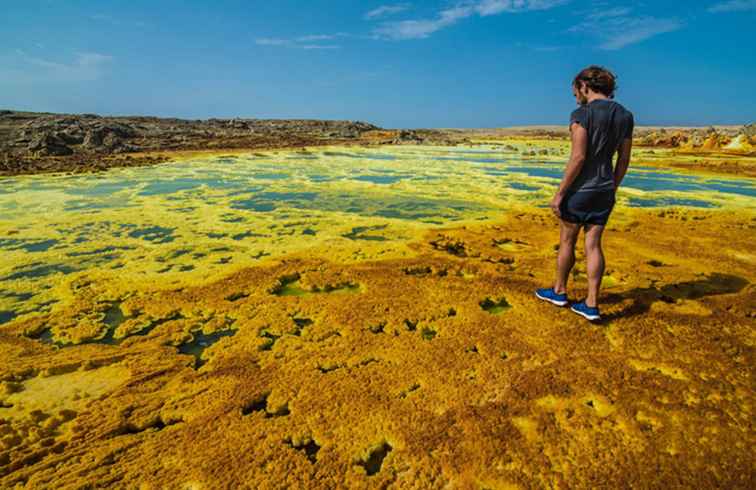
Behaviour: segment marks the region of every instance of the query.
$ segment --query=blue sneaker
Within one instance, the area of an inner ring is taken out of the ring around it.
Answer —
[[[568,302],[567,294],[556,294],[553,288],[541,288],[537,289],[535,293],[537,297],[543,300],[548,301],[558,306],[566,306]]]
[[[586,301],[582,301],[572,305],[570,310],[582,316],[591,321],[600,320],[600,315],[598,307],[590,307],[584,302]]]

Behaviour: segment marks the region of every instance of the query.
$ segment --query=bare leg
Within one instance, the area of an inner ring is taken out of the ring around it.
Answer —
[[[558,294],[566,293],[566,288],[569,274],[575,262],[575,246],[580,230],[580,225],[575,223],[571,223],[560,220],[560,241],[554,290]]]
[[[605,227],[601,225],[587,225],[585,235],[585,250],[587,262],[588,288],[588,294],[586,300],[586,304],[590,307],[596,307],[598,304],[598,298],[600,286],[604,272],[605,266],[605,261],[601,243],[602,233]]]

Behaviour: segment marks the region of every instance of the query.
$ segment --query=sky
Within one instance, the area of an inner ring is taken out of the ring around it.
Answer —
[[[604,65],[618,75],[617,100],[633,112],[637,125],[681,125],[742,124],[756,121],[756,55],[753,28],[756,23],[756,0],[628,1],[552,0],[374,0],[159,0],[0,0],[0,109],[112,115],[148,115],[196,119],[214,117],[347,119],[367,121],[386,128],[487,127],[539,124],[566,124],[575,105],[570,83],[579,70],[590,64]]]

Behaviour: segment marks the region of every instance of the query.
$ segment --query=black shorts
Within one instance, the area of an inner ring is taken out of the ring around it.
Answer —
[[[605,225],[607,222],[615,203],[616,190],[602,190],[595,191],[568,192],[564,197],[559,207],[562,220],[573,223],[588,224]]]

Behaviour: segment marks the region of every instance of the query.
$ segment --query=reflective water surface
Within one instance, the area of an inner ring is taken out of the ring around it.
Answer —
[[[113,169],[105,173],[88,175],[43,175],[0,178],[0,325],[26,313],[49,310],[61,298],[55,287],[77,273],[127,276],[133,280],[178,284],[183,275],[207,276],[228,267],[311,247],[337,247],[344,243],[384,247],[387,254],[400,251],[399,243],[412,238],[418,230],[474,220],[494,219],[515,206],[545,206],[561,179],[566,155],[552,150],[525,157],[523,149],[486,146],[472,148],[411,146],[371,148],[331,148],[203,157],[150,167]],[[619,192],[617,206],[642,207],[754,208],[756,191],[755,179],[711,178],[633,164]]]

